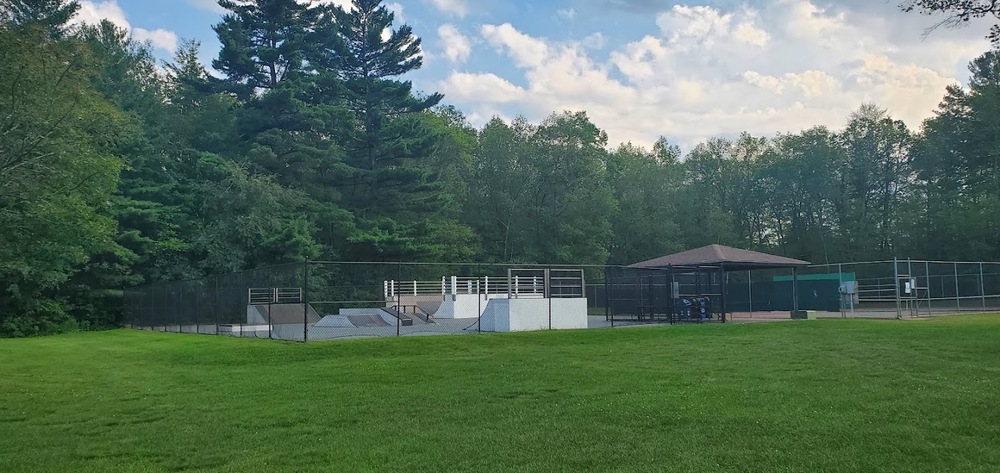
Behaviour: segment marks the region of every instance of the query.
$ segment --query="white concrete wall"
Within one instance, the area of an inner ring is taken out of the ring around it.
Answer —
[[[552,329],[584,329],[588,328],[588,310],[586,298],[552,298]]]
[[[490,300],[481,320],[482,331],[508,332],[546,330],[550,328],[549,312],[551,303],[551,329],[582,329],[588,327],[587,308],[587,302],[586,298],[561,299],[529,298],[527,299],[498,299]]]

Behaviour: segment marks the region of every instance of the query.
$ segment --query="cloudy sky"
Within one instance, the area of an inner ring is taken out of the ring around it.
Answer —
[[[647,146],[661,135],[686,148],[711,136],[733,136],[744,130],[766,136],[823,124],[837,129],[862,102],[874,102],[915,128],[933,112],[947,85],[967,81],[967,63],[990,47],[984,38],[989,25],[977,25],[961,30],[938,30],[925,39],[923,33],[936,19],[898,12],[898,0],[626,0],[393,0],[385,3],[424,40],[425,67],[409,76],[418,90],[442,92],[478,126],[495,116],[511,118],[521,115],[536,122],[555,111],[586,110],[596,124],[608,131],[612,143],[629,141]],[[107,18],[131,30],[136,38],[150,41],[161,58],[168,59],[181,37],[201,40],[206,64],[219,52],[211,26],[220,20],[221,10],[213,0],[83,0],[80,22]],[[345,5],[350,0],[321,0]]]

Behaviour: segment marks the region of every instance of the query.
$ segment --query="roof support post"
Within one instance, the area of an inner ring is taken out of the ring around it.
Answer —
[[[722,312],[721,319],[722,323],[726,323],[727,311],[727,304],[726,291],[727,287],[726,280],[726,272],[724,264],[720,264],[720,282],[721,306]]]
[[[793,299],[792,300],[793,312],[799,312],[798,282],[798,267],[793,267],[792,270],[793,274],[792,279],[792,295]]]

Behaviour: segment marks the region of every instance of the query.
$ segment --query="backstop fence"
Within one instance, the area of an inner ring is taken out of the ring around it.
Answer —
[[[123,319],[125,326],[145,330],[299,341],[572,328],[596,328],[622,325],[757,321],[788,318],[793,305],[793,287],[797,288],[799,309],[813,311],[821,317],[918,317],[965,312],[1000,312],[1000,263],[894,260],[886,261],[816,265],[800,269],[686,272],[618,266],[309,262],[273,266],[193,280],[153,284],[124,290]]]

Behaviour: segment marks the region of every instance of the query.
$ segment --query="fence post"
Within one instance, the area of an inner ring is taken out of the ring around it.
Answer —
[[[483,313],[482,303],[484,298],[483,291],[480,290],[477,296],[477,333],[481,333],[481,321]],[[488,305],[488,276],[485,276],[484,278],[486,282],[485,287],[485,292]],[[475,274],[481,274],[481,268],[477,264]],[[477,277],[477,286],[480,280]]]
[[[196,334],[201,334],[200,329],[200,297],[202,292],[201,289],[201,285],[202,281],[198,281],[196,285],[195,298],[195,312]]]
[[[217,275],[214,278],[215,285],[214,283],[215,288],[212,299],[212,305],[214,314],[215,330],[215,335],[219,335],[220,312],[219,305],[219,279]]]
[[[727,317],[726,312],[728,308],[727,305],[727,299],[726,292],[728,288],[728,279],[727,274],[725,270],[724,264],[720,264],[720,274],[719,272],[720,282],[721,301],[722,309],[722,322],[725,323],[727,322],[726,317]]]
[[[552,305],[551,282],[551,267],[549,267],[544,270],[543,277],[543,295],[547,298],[548,302],[548,326],[549,330],[552,330]],[[535,281],[533,277],[533,285]]]
[[[753,317],[752,296],[753,298],[752,285],[752,270],[748,270],[748,308],[750,315],[751,320]]]
[[[980,291],[982,299],[983,309],[985,313],[987,307],[986,300],[984,278],[984,273],[983,264],[981,261],[979,264],[980,275],[979,273],[980,287]]]
[[[953,263],[955,281],[955,285],[956,295],[955,293],[956,300],[957,312],[961,312],[960,293],[959,283],[958,279],[957,262]]]
[[[184,309],[184,283],[179,283],[178,288],[176,302],[177,311],[175,310],[178,327],[178,333],[184,333],[183,323],[185,318],[183,313]]]
[[[916,278],[913,276],[911,259],[907,258],[907,283],[912,282],[911,287],[912,292],[907,299],[907,304],[910,305],[910,316],[914,316],[919,317],[919,310],[917,302],[919,301],[918,292],[916,285]]]
[[[933,314],[931,302],[932,301],[931,292],[931,287],[932,285],[930,277],[929,268],[929,262],[925,261],[925,277],[927,285],[927,292],[928,312],[928,316]]]
[[[148,298],[148,309],[146,321],[147,321],[150,331],[156,331],[157,314],[156,310],[155,293],[155,286],[150,286],[149,290],[145,293],[145,297]]]
[[[304,266],[303,285],[301,297],[304,309],[303,330],[303,343],[308,343],[308,324],[309,302],[309,260],[305,259]]]
[[[609,268],[605,267],[604,274],[605,272],[605,286],[604,290],[605,296],[605,304],[606,320],[610,321],[611,327],[614,327],[614,318],[612,308],[612,297],[611,293],[612,289],[612,277]]]
[[[397,321],[396,326],[396,335],[398,338],[401,334],[401,321],[402,313],[401,300],[401,296],[397,290],[395,295],[396,309],[396,317]],[[397,266],[397,280],[402,281],[402,263],[398,261]],[[453,288],[455,283],[453,278]]]
[[[838,291],[838,304],[841,314],[842,318],[846,318],[846,312],[844,309],[844,296],[845,294],[841,291],[844,285],[843,278],[843,271],[842,264],[838,264],[838,282],[839,286]],[[848,297],[853,297],[849,295]]]
[[[902,319],[901,308],[901,300],[900,295],[898,262],[898,258],[894,257],[893,261],[894,277],[894,282],[893,286],[895,293],[896,309],[897,319]]]

